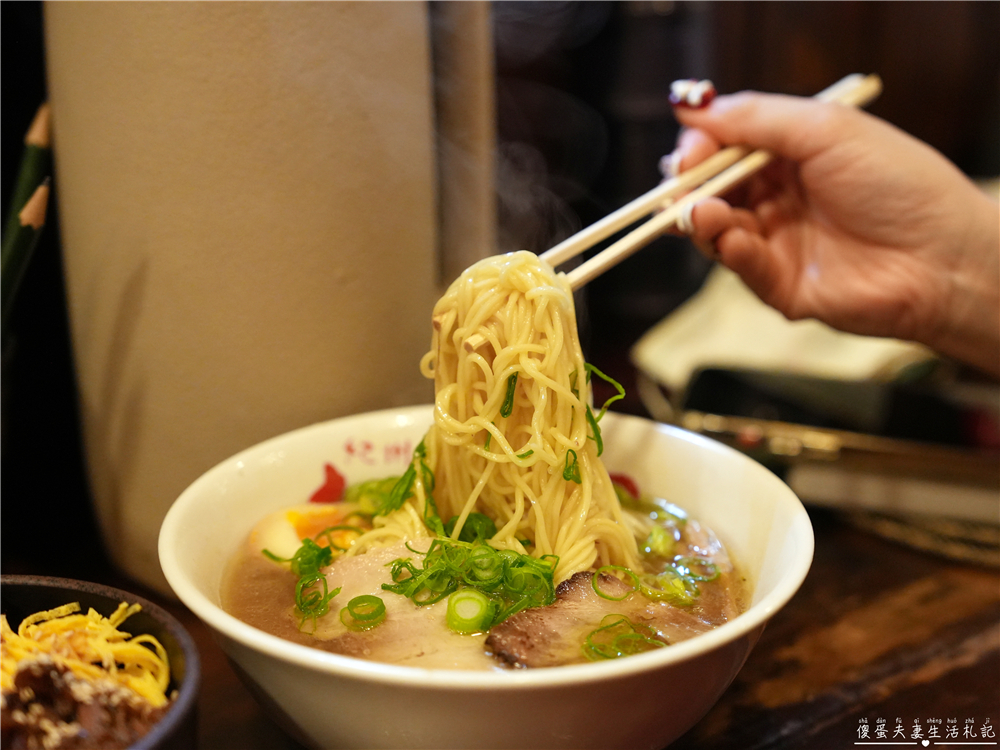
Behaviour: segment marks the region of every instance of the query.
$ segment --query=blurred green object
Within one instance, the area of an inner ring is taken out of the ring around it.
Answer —
[[[4,229],[0,259],[0,301],[2,305],[2,334],[6,338],[9,318],[18,286],[26,271],[44,224],[49,192],[49,174],[51,166],[50,129],[50,107],[45,103],[40,106],[25,136],[25,147],[18,176]]]

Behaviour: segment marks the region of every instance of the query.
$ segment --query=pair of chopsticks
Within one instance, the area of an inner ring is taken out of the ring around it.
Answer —
[[[744,146],[732,146],[721,150],[698,165],[660,185],[545,252],[540,258],[555,267],[583,252],[609,236],[661,208],[652,218],[565,275],[572,288],[577,289],[628,257],[675,225],[687,206],[692,205],[708,197],[722,194],[760,170],[773,159],[767,150],[751,150]],[[814,96],[815,99],[852,106],[863,106],[874,100],[882,91],[881,79],[876,75],[851,74]],[[685,193],[683,197],[675,201],[675,197]]]

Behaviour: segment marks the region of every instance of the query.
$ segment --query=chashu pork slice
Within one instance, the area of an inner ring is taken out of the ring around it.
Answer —
[[[498,658],[515,667],[546,667],[586,662],[583,645],[589,633],[599,627],[606,615],[625,615],[631,622],[651,626],[659,639],[669,644],[690,638],[723,622],[736,613],[726,606],[710,606],[719,602],[701,602],[690,607],[679,607],[663,602],[651,601],[635,592],[618,602],[598,596],[593,587],[593,573],[582,570],[557,586],[555,602],[547,606],[524,610],[494,627],[486,640],[486,647]],[[611,596],[623,595],[630,587],[618,578],[601,574],[601,589]]]
[[[331,601],[330,614],[319,620],[314,636],[322,641],[322,648],[339,654],[388,663],[429,668],[452,669],[496,669],[504,666],[488,654],[484,647],[485,635],[460,635],[449,629],[446,622],[447,599],[432,605],[418,606],[406,597],[381,589],[382,583],[391,583],[390,564],[398,558],[412,558],[418,566],[422,564],[421,558],[401,543],[371,550],[359,555],[337,559],[326,573],[329,590],[340,587],[342,591]],[[339,619],[340,610],[354,597],[367,594],[381,597],[386,607],[386,618],[379,626],[366,631],[351,631]],[[424,551],[429,545],[429,540],[411,542],[412,548]]]

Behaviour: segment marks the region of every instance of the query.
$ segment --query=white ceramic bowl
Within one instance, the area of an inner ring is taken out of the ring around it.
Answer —
[[[294,431],[248,449],[210,470],[182,493],[165,518],[159,540],[160,559],[166,578],[182,601],[215,630],[222,647],[276,719],[307,744],[322,748],[613,748],[661,748],[682,734],[710,709],[734,678],[768,621],[796,592],[807,572],[814,552],[812,530],[806,511],[787,486],[759,464],[721,444],[669,426],[609,413],[602,424],[608,470],[629,473],[644,490],[679,504],[717,533],[752,586],[751,606],[744,614],[716,629],[665,649],[612,661],[544,669],[486,672],[419,669],[364,661],[293,644],[249,626],[224,612],[219,605],[220,582],[225,565],[255,523],[268,513],[302,501],[320,484],[324,462],[333,462],[352,482],[400,473],[431,420],[430,406],[347,417]]]

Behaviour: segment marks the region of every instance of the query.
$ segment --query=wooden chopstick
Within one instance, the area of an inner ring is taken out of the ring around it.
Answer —
[[[566,275],[571,287],[576,289],[628,257],[660,235],[676,223],[684,208],[705,198],[725,192],[764,167],[772,158],[768,152],[761,150],[751,151],[745,146],[731,146],[718,152],[698,165],[665,182],[542,254],[540,258],[555,267],[659,208],[667,208]],[[836,102],[850,106],[861,106],[875,99],[882,90],[881,79],[875,75],[851,74],[814,96],[819,100]],[[673,197],[686,192],[685,196],[672,203]]]

